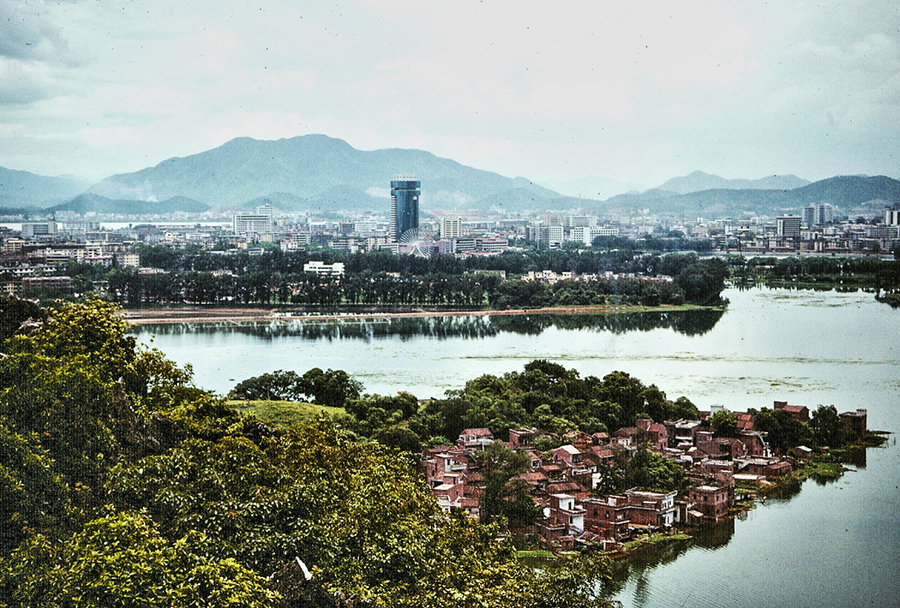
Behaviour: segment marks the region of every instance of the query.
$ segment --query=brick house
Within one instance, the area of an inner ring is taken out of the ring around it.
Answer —
[[[766,434],[760,431],[748,430],[742,430],[739,434],[738,438],[745,446],[747,455],[755,457],[767,457],[771,456],[771,451],[766,438]]]
[[[733,496],[728,487],[722,486],[704,485],[690,487],[688,490],[688,500],[694,503],[693,509],[702,513],[704,519],[718,520],[726,516],[733,501]]]
[[[667,429],[669,447],[682,449],[686,449],[694,445],[695,436],[698,431],[703,429],[704,422],[697,420],[686,420],[683,419],[675,421],[666,421],[665,425]]]
[[[714,437],[713,431],[698,431],[696,434],[696,446],[712,458],[719,459],[733,459],[747,455],[747,448],[740,439],[727,437]]]
[[[532,428],[530,429],[509,429],[509,442],[511,449],[518,449],[532,446],[534,439],[543,432],[536,428]]]
[[[625,497],[612,495],[602,498],[588,498],[582,503],[586,511],[584,519],[586,530],[612,540],[621,540],[627,536],[630,522],[627,512],[628,502]]]
[[[638,419],[635,426],[641,431],[649,435],[651,444],[658,450],[662,450],[668,446],[668,432],[664,424],[656,423],[649,419]]]
[[[483,450],[486,446],[494,441],[493,435],[489,429],[485,428],[472,428],[464,429],[460,434],[457,443],[470,450]]]
[[[586,513],[586,509],[577,503],[574,497],[568,494],[563,494],[551,494],[549,497],[549,511],[547,519],[559,525],[565,526],[567,533],[574,535],[582,533],[585,528],[585,523],[584,518]]]
[[[674,500],[677,493],[675,491],[663,493],[635,490],[626,490],[624,494],[627,501],[627,514],[632,523],[646,526],[657,527],[669,526],[674,523],[675,509]]]
[[[759,476],[768,477],[775,477],[791,473],[793,469],[788,462],[771,459],[759,458],[742,458],[735,461],[738,470],[742,473]]]
[[[810,420],[810,414],[807,406],[790,405],[785,401],[774,401],[774,410],[783,410],[788,412],[798,420],[806,425]]]
[[[841,420],[843,424],[843,429],[844,437],[850,440],[854,440],[859,439],[865,436],[867,432],[867,409],[857,409],[856,412],[846,412],[839,414]]]

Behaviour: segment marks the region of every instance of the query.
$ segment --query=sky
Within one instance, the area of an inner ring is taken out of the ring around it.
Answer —
[[[900,175],[900,3],[894,0],[780,1],[533,0],[218,0],[214,3],[185,0],[0,0],[0,166],[46,175],[72,174],[94,180],[155,165],[169,157],[194,155],[241,136],[270,140],[319,133],[345,140],[356,149],[415,148],[510,177],[557,182],[597,176],[647,187],[699,169],[733,179],[792,173],[811,181],[841,174]]]

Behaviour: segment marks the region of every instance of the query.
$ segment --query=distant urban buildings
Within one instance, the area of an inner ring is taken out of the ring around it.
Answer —
[[[776,217],[776,235],[780,237],[786,237],[799,238],[801,229],[802,216],[787,215]]]
[[[826,203],[820,203],[822,204],[810,205],[802,208],[802,222],[806,227],[822,226],[834,222],[834,207]]]
[[[313,273],[320,276],[343,276],[345,271],[345,263],[338,262],[331,264],[327,264],[321,261],[311,261],[304,264],[303,270],[307,273]]]
[[[390,213],[391,233],[394,243],[402,240],[403,236],[411,231],[417,231],[419,227],[419,208],[420,184],[415,175],[403,174],[396,174],[391,182],[391,208]]]
[[[257,208],[256,214],[242,213],[233,215],[233,231],[235,235],[260,234],[270,234],[273,229],[273,219],[274,209],[270,204],[266,204]]]
[[[896,209],[886,208],[884,215],[884,224],[887,226],[900,226],[900,209]]]
[[[461,225],[461,218],[458,216],[452,217],[442,218],[440,226],[440,238],[444,240],[456,238],[463,236]]]

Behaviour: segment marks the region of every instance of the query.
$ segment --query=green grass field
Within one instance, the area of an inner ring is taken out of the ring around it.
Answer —
[[[228,400],[227,405],[239,412],[252,415],[269,425],[285,429],[295,424],[311,422],[323,413],[330,417],[345,413],[344,409],[317,405],[316,404],[284,401],[276,401],[258,400],[254,401]]]

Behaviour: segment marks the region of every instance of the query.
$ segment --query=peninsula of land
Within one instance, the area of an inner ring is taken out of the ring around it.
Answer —
[[[168,307],[162,308],[122,309],[118,314],[128,322],[138,325],[192,323],[240,322],[286,322],[290,321],[319,322],[360,319],[419,318],[451,316],[475,316],[484,315],[501,316],[543,314],[565,315],[570,314],[606,315],[615,314],[722,309],[724,307],[710,307],[694,305],[662,305],[653,307],[638,305],[594,305],[590,306],[523,308],[498,310],[482,309],[461,310],[425,309],[403,309],[399,308],[314,312],[299,310],[295,311],[275,308]]]

